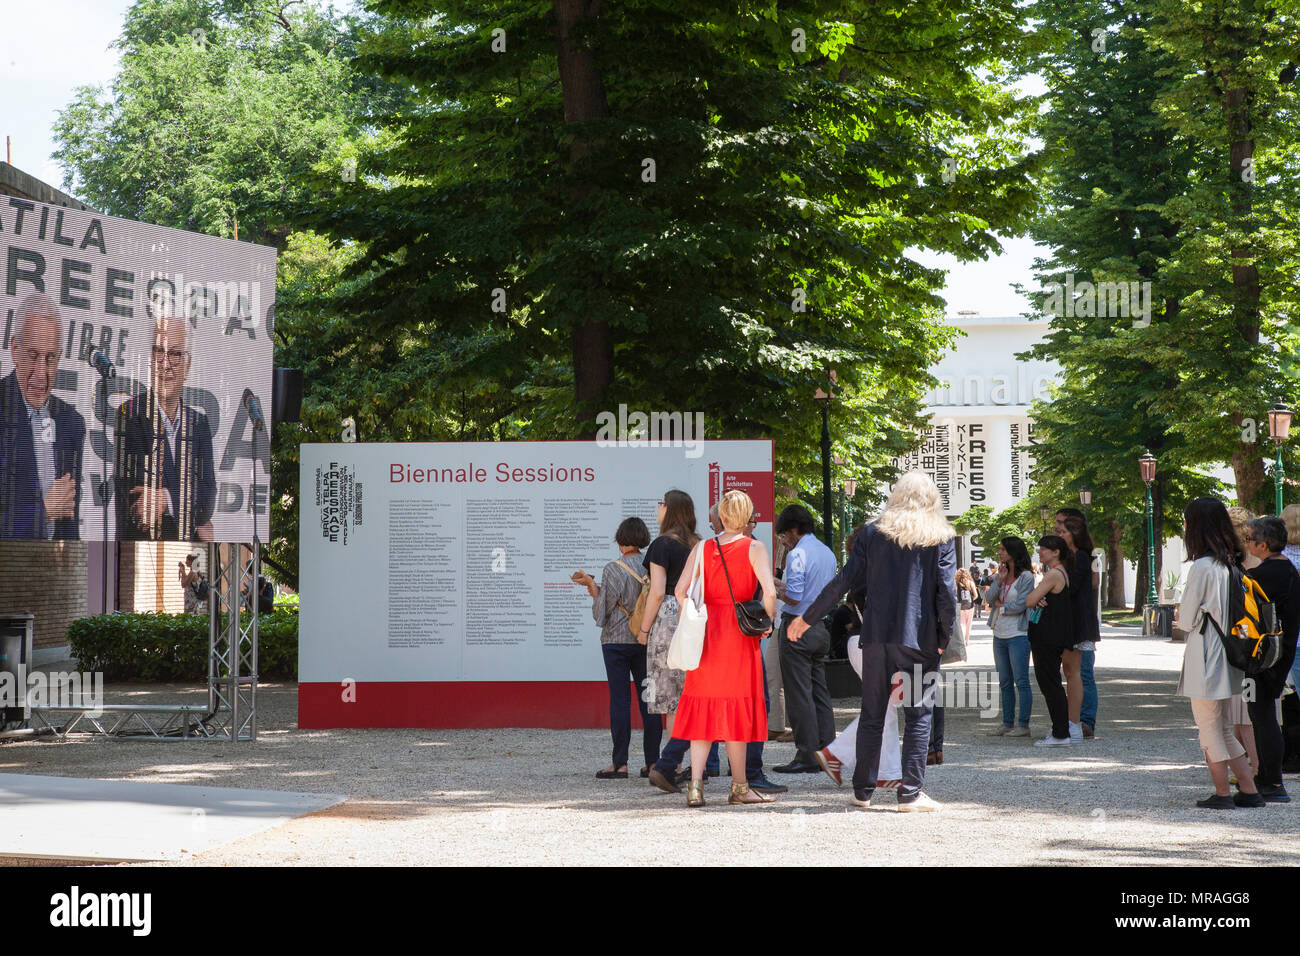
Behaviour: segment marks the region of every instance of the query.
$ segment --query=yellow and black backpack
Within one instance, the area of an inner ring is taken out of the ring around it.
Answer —
[[[1230,632],[1225,634],[1209,614],[1204,615],[1201,631],[1204,636],[1206,622],[1212,624],[1222,643],[1230,665],[1241,670],[1250,678],[1272,667],[1281,658],[1281,630],[1276,608],[1258,581],[1244,575],[1238,566],[1233,565],[1229,569],[1227,620],[1234,622]]]

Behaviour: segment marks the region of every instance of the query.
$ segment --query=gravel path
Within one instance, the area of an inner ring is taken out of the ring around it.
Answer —
[[[858,811],[822,774],[782,778],[792,789],[768,807],[727,807],[725,778],[707,784],[708,808],[688,811],[683,796],[662,794],[640,779],[597,781],[592,774],[609,763],[607,731],[489,730],[296,730],[296,685],[274,684],[259,688],[259,740],[254,746],[203,742],[93,741],[9,743],[0,749],[0,771],[351,794],[348,802],[190,859],[192,865],[667,864],[683,863],[807,864],[1156,865],[1300,864],[1300,783],[1289,777],[1298,801],[1261,810],[1205,811],[1192,804],[1211,790],[1186,699],[1173,697],[1183,646],[1136,636],[1132,629],[1105,628],[1096,668],[1101,700],[1098,738],[1068,749],[1036,750],[1029,740],[985,737],[998,720],[981,719],[977,710],[948,708],[944,766],[928,768],[926,791],[946,807],[938,814],[898,814],[890,810]],[[206,692],[197,685],[126,685],[108,686],[107,701],[202,701]],[[992,672],[991,632],[977,621],[968,669]],[[790,760],[794,745],[773,743],[764,751],[767,767]],[[1035,686],[1033,735],[1047,732],[1046,710]],[[836,701],[837,723],[843,727],[856,713],[856,700]],[[639,762],[639,738],[634,734],[632,764]]]

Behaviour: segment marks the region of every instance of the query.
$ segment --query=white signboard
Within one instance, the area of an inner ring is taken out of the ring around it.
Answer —
[[[707,511],[727,488],[744,488],[758,506],[756,536],[771,548],[773,444],[769,441],[706,441],[701,455],[690,457],[679,447],[602,447],[593,442],[560,442],[302,445],[301,465],[300,579],[301,596],[299,685],[333,684],[332,698],[339,699],[341,683],[604,681],[605,675],[590,595],[569,576],[581,567],[599,580],[603,566],[619,554],[613,535],[624,517],[640,516],[655,537],[657,503],[673,487],[689,492],[696,504],[697,530],[708,535]]]

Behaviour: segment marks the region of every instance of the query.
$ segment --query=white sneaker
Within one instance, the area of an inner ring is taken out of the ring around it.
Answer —
[[[1034,741],[1034,746],[1039,747],[1050,747],[1069,746],[1073,742],[1070,737],[1063,738],[1059,738],[1050,735],[1040,740]]]
[[[1071,722],[1069,725],[1069,737],[1072,742],[1081,742],[1083,739],[1082,723],[1075,723]]]
[[[932,812],[942,810],[942,805],[928,796],[924,792],[920,792],[915,799],[909,802],[904,802],[900,800],[897,808],[899,812]]]

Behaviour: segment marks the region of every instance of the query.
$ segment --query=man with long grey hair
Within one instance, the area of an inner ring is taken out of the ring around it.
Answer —
[[[54,301],[39,292],[23,298],[16,309],[16,328],[9,344],[14,370],[0,382],[0,538],[77,540],[79,536],[79,496],[85,428],[84,418],[69,404],[54,395],[60,357],[60,316]]]
[[[806,611],[787,626],[796,640],[813,622],[820,621],[851,589],[866,588],[860,643],[862,651],[862,710],[859,722],[853,804],[868,807],[876,785],[884,720],[894,673],[903,671],[905,729],[902,750],[902,784],[898,796],[898,811],[930,811],[940,807],[922,791],[940,656],[950,640],[957,607],[955,580],[956,560],[953,529],[943,514],[941,495],[932,479],[922,471],[904,473],[895,486],[879,518],[864,527],[845,566]]]

